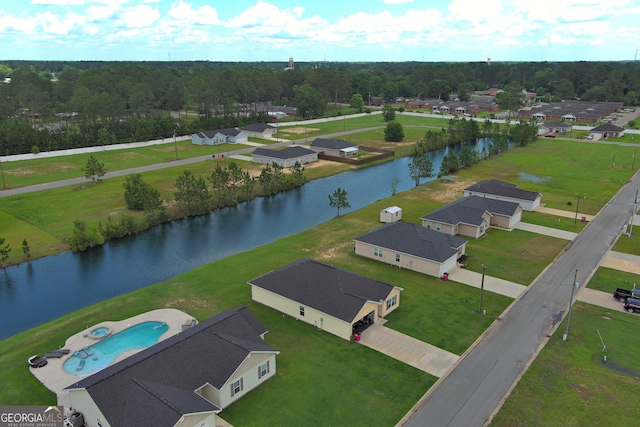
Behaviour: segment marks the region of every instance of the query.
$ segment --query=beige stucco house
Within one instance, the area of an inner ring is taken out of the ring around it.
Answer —
[[[358,145],[343,140],[335,139],[330,139],[316,138],[309,146],[310,149],[326,156],[344,158],[353,158],[357,157],[359,152]]]
[[[422,227],[418,225],[404,222],[396,222],[384,225],[355,239],[354,246],[356,254],[398,267],[404,268],[437,277],[441,277],[456,266],[457,260],[465,254],[467,241],[456,236],[442,233]]]
[[[267,330],[249,310],[243,307],[226,311],[106,368],[67,387],[73,408],[84,415],[85,425],[89,427],[126,427],[130,426],[179,427],[216,427],[218,413],[276,374],[276,356],[279,352],[266,344],[263,338]]]
[[[303,258],[288,265],[249,281],[253,300],[347,340],[351,339],[355,332],[359,332],[397,308],[400,302],[400,294],[401,288],[375,280],[307,258]]]
[[[511,229],[521,220],[522,212],[522,207],[517,203],[473,195],[468,197],[464,197],[445,206],[421,217],[423,227],[447,234],[454,235],[462,235],[474,238],[481,238],[491,226],[507,229]]]
[[[252,161],[261,164],[270,164],[275,163],[283,167],[291,167],[298,163],[302,165],[318,161],[318,153],[305,147],[297,146],[293,146],[278,150],[259,147],[252,152]]]

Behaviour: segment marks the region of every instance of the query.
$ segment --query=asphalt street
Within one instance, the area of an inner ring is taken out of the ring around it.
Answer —
[[[567,250],[560,255],[529,287],[528,291],[518,300],[504,316],[493,324],[486,335],[471,348],[456,367],[423,397],[399,425],[410,427],[439,426],[464,427],[483,426],[500,407],[507,396],[567,313],[575,271],[581,289],[585,286],[631,216],[635,194],[640,185],[640,176],[637,172],[633,177],[601,211],[595,218],[576,238]],[[488,275],[492,266],[487,266]]]

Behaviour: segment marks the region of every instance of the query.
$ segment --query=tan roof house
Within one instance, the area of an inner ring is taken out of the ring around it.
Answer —
[[[252,161],[256,163],[265,164],[270,164],[275,163],[283,167],[291,167],[298,163],[302,165],[318,161],[318,153],[305,147],[297,146],[277,150],[259,147],[252,152]]]
[[[267,330],[246,307],[226,311],[106,368],[67,387],[73,408],[84,415],[85,425],[92,427],[127,427],[131,426],[186,427],[216,426],[218,413],[276,374],[276,356],[279,352],[265,343],[263,338]]]
[[[249,281],[253,300],[349,341],[353,334],[360,331],[397,308],[400,302],[400,294],[401,288],[375,280],[307,258],[303,258],[288,265]]]
[[[491,226],[509,229],[513,228],[521,219],[522,213],[522,207],[517,203],[472,195],[474,196],[464,197],[445,206],[421,217],[423,227],[447,234],[454,235],[462,235],[475,238],[481,238]]]
[[[404,222],[395,222],[381,226],[370,232],[358,237],[354,241],[355,250],[356,254],[395,266],[408,269],[437,277],[441,277],[455,266],[458,259],[465,254],[467,241],[459,237],[442,233],[413,224]]]

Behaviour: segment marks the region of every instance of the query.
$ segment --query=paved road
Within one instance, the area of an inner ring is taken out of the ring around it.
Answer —
[[[494,323],[484,338],[476,343],[449,374],[431,389],[399,424],[410,427],[437,426],[467,427],[482,426],[490,419],[542,348],[565,314],[568,307],[574,275],[577,268],[577,282],[584,287],[630,217],[636,189],[640,188],[640,174],[636,173],[632,180],[624,186],[612,200],[579,235],[569,250],[564,253],[530,285],[528,291],[518,299],[504,317]],[[486,268],[489,275],[491,266]]]

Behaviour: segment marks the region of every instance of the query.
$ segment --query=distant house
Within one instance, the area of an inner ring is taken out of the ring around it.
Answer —
[[[199,145],[215,145],[227,143],[240,143],[247,142],[248,140],[247,134],[240,130],[233,128],[229,128],[227,129],[215,130],[200,132],[192,135],[192,144]]]
[[[83,413],[86,425],[91,427],[122,426],[187,427],[216,426],[216,414],[276,374],[276,356],[279,352],[266,344],[263,339],[267,329],[244,307],[226,311],[106,368],[67,387],[73,408]]]
[[[540,134],[552,134],[556,133],[565,134],[571,132],[572,128],[572,125],[564,122],[546,122],[539,125]]]
[[[355,239],[355,254],[393,265],[437,277],[441,277],[455,266],[458,259],[465,254],[467,241],[461,238],[422,227],[418,225],[404,222],[397,222],[384,225]]]
[[[329,139],[317,138],[310,144],[309,148],[312,150],[325,155],[333,157],[350,158],[357,157],[359,152],[358,145],[343,140],[335,139]]]
[[[503,89],[495,88],[490,88],[481,92],[482,95],[487,96],[494,96],[503,91],[501,90]]]
[[[624,135],[624,128],[614,125],[610,123],[607,123],[600,126],[593,128],[589,130],[589,135],[592,135],[597,138],[618,138]]]
[[[510,229],[521,219],[522,207],[517,203],[476,196],[469,196],[460,199],[421,217],[423,227],[447,234],[454,235],[462,235],[475,238],[483,237],[491,226]]]
[[[266,139],[272,138],[277,129],[273,126],[268,124],[262,123],[255,123],[244,126],[238,130],[242,131],[249,137],[261,138]]]
[[[519,189],[517,185],[494,179],[481,181],[464,189],[464,197],[477,196],[517,203],[526,211],[534,211],[541,203],[542,194],[536,192]]]
[[[288,147],[281,150],[275,150],[264,148],[256,148],[252,153],[252,161],[256,163],[265,164],[270,164],[275,163],[283,167],[291,167],[298,163],[302,165],[318,161],[318,153],[305,147],[297,146],[292,147]]]
[[[400,288],[306,258],[303,258],[288,265],[249,281],[253,300],[347,340],[351,339],[353,333],[378,320],[397,308],[400,302]]]

